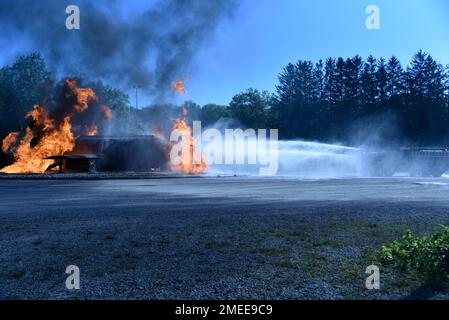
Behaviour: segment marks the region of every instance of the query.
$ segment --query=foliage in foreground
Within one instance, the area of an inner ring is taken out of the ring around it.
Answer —
[[[400,240],[394,241],[390,246],[383,246],[378,254],[380,260],[385,264],[393,266],[401,271],[412,272],[417,272],[427,285],[438,286],[443,286],[447,284],[449,279],[449,227],[444,226],[441,231],[429,236],[420,237],[416,236],[409,230],[402,236]]]

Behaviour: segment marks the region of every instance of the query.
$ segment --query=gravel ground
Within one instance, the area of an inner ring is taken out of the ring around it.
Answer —
[[[403,276],[391,270],[381,268],[381,291],[365,290],[365,268],[372,263],[372,252],[400,236],[408,228],[424,235],[449,222],[449,184],[443,179],[418,179],[414,178],[326,180],[306,181],[287,178],[216,177],[206,178],[119,180],[32,180],[0,179],[0,298],[7,299],[294,299],[410,299],[423,298],[444,299],[449,297],[448,290],[433,291],[422,287],[418,279]],[[81,290],[70,291],[65,288],[65,267],[76,264],[81,270]]]

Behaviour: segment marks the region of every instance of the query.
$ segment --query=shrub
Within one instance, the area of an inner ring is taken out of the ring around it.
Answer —
[[[449,279],[449,227],[444,227],[441,231],[430,236],[418,237],[414,235],[409,229],[398,241],[394,241],[391,245],[382,247],[378,255],[381,262],[392,265],[402,271],[415,271],[424,279],[425,283],[434,286],[440,286],[446,283]]]

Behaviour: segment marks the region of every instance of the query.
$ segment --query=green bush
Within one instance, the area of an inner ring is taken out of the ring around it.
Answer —
[[[418,237],[414,235],[409,229],[398,241],[394,241],[391,245],[382,247],[378,256],[382,263],[389,264],[403,271],[415,271],[422,277],[427,284],[440,286],[446,284],[449,279],[449,227],[444,227],[441,231],[430,236]]]

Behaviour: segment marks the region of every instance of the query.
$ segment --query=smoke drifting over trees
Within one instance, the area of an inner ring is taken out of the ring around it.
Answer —
[[[154,97],[156,101],[162,100],[171,82],[187,73],[196,53],[212,36],[218,23],[224,18],[231,16],[235,7],[235,0],[176,0],[168,1],[160,0],[154,1],[150,7],[133,15],[124,16],[120,14],[127,2],[119,1],[95,1],[81,0],[76,2],[81,12],[81,30],[68,30],[65,26],[65,11],[67,3],[56,0],[37,1],[17,0],[0,2],[0,25],[2,36],[13,41],[24,38],[34,50],[42,52],[53,70],[65,76],[83,76],[92,79],[101,79],[114,84],[129,87],[136,84],[148,95]]]

